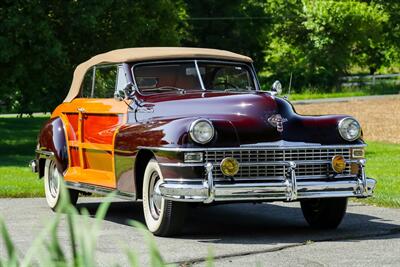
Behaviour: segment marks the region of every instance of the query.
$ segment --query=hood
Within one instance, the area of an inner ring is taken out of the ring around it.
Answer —
[[[168,94],[151,96],[146,98],[143,107],[139,108],[136,114],[136,120],[141,122],[149,120],[166,120],[182,118],[205,118],[212,121],[219,136],[216,145],[223,145],[224,133],[229,133],[228,139],[231,140],[234,133],[239,144],[252,143],[256,143],[266,141],[276,141],[281,140],[281,135],[276,126],[274,126],[267,120],[272,116],[278,113],[278,106],[275,98],[267,93],[231,93],[209,92],[196,92],[183,95],[173,94]],[[229,128],[233,128],[233,132]]]
[[[145,98],[142,106],[129,113],[128,124],[121,132],[125,131],[127,136],[136,136],[136,140],[140,140],[144,142],[136,145],[149,146],[149,139],[151,139],[150,146],[191,147],[233,147],[249,145],[261,146],[275,144],[316,144],[327,145],[350,144],[363,144],[362,138],[351,142],[345,141],[340,135],[337,127],[340,120],[349,116],[343,115],[305,116],[296,113],[293,107],[287,100],[261,92],[253,93],[239,93],[193,92],[184,95],[172,94],[160,94]],[[192,122],[200,118],[209,119],[213,124],[216,131],[214,139],[209,143],[202,145],[194,143],[189,136],[189,129]]]

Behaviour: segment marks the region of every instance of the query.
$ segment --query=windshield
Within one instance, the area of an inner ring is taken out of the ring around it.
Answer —
[[[192,90],[236,91],[241,92],[246,91],[255,90],[254,78],[250,69],[246,64],[234,63],[220,63],[200,61],[187,61],[183,62],[167,62],[159,63],[139,64],[133,67],[133,72],[136,85],[140,92],[144,94],[151,94],[166,91],[173,91],[184,92]]]

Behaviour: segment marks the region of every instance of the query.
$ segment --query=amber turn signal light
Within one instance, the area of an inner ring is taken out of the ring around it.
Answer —
[[[341,173],[345,170],[346,166],[346,161],[344,157],[340,155],[337,155],[333,157],[331,162],[332,168],[336,173]]]
[[[239,164],[237,160],[231,157],[228,157],[223,159],[220,165],[220,168],[222,172],[225,176],[233,176],[237,174],[239,170]]]

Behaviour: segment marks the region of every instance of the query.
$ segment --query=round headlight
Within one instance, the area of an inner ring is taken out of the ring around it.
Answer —
[[[338,125],[339,132],[342,138],[348,141],[353,141],[359,138],[361,134],[361,129],[360,125],[356,119],[348,117],[341,120]]]
[[[192,123],[190,127],[190,136],[192,140],[198,143],[203,144],[207,143],[211,141],[214,135],[214,128],[211,122],[207,120],[203,119],[200,119],[193,122]]]

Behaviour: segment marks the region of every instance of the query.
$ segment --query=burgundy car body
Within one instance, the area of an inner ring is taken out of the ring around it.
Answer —
[[[125,100],[129,106],[125,117],[121,116],[112,142],[115,182],[115,188],[97,185],[93,183],[66,183],[69,188],[84,191],[106,192],[115,191],[121,196],[136,200],[142,197],[142,187],[144,170],[149,159],[156,158],[164,179],[159,189],[165,199],[176,201],[208,203],[222,201],[291,201],[312,198],[357,197],[366,197],[371,195],[375,187],[375,180],[365,177],[365,157],[355,157],[353,151],[362,150],[365,144],[361,136],[352,141],[345,140],[338,131],[339,123],[349,115],[304,116],[297,113],[289,101],[276,95],[273,91],[261,91],[252,63],[248,60],[215,58],[203,56],[196,57],[192,55],[174,58],[170,56],[138,61],[119,61],[127,82],[133,84],[134,89]],[[252,71],[254,86],[253,90],[232,92],[228,91],[206,90],[167,91],[150,94],[140,93],[133,71],[135,64],[172,62],[184,60],[196,63],[198,74],[197,60],[203,62],[221,62],[225,64],[238,63]],[[37,151],[39,161],[35,162],[42,176],[44,165],[40,160],[50,153],[55,159],[60,172],[65,173],[70,163],[66,153],[68,149],[63,131],[58,131],[63,127],[60,118],[52,118],[43,129],[39,138],[39,147],[44,149]],[[211,122],[215,133],[211,141],[201,144],[191,138],[190,129],[192,123],[200,119],[205,119]],[[230,177],[221,173],[221,161],[228,157],[238,160],[240,170],[238,174]],[[347,167],[343,173],[336,173],[332,170],[331,159],[337,155],[345,157]],[[202,158],[197,162],[185,162],[185,153],[200,153]],[[73,100],[78,95],[70,92],[66,102]],[[72,84],[80,87],[82,79]]]

